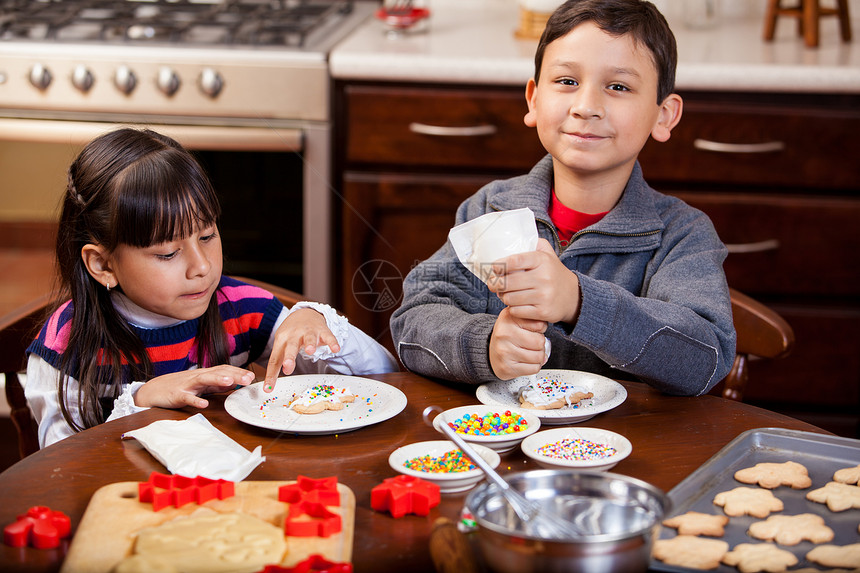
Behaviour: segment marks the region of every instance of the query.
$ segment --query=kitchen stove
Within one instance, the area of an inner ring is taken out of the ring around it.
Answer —
[[[42,198],[61,193],[70,152],[101,133],[121,125],[148,127],[172,136],[199,155],[221,196],[223,209],[221,232],[224,241],[227,273],[258,277],[302,292],[310,298],[332,302],[332,231],[331,144],[329,53],[334,45],[373,13],[375,2],[353,0],[0,0],[0,169],[4,174],[0,219],[54,218]],[[29,205],[17,206],[33,195]]]

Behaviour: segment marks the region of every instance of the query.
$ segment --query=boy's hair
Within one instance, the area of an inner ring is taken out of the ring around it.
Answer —
[[[74,310],[68,347],[61,358],[59,400],[64,417],[73,429],[79,430],[102,422],[106,417],[99,400],[111,403],[121,392],[123,382],[148,380],[152,374],[152,364],[142,342],[114,308],[109,291],[89,274],[81,256],[82,248],[88,244],[99,245],[111,253],[120,245],[143,247],[188,237],[197,229],[217,223],[220,213],[218,198],[203,169],[189,152],[174,140],[153,131],[124,128],[103,135],[88,143],[69,167],[67,186],[63,199],[56,246],[59,286],[58,305],[71,298]],[[198,362],[199,366],[226,361],[228,354],[226,336],[218,309],[217,296],[213,296],[207,311],[200,320]],[[70,375],[80,382],[78,396],[68,398],[79,403],[81,425],[76,422],[67,408],[66,392]]]
[[[657,99],[658,105],[674,91],[675,75],[677,60],[677,49],[674,35],[664,17],[651,2],[639,0],[567,0],[550,16],[539,42],[535,55],[535,71],[534,80],[538,83],[545,49],[550,43],[566,35],[577,26],[586,22],[593,22],[603,31],[613,36],[631,35],[637,45],[643,45],[649,49],[658,74]]]

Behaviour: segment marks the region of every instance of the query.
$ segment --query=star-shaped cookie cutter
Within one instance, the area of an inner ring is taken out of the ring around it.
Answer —
[[[172,506],[177,508],[192,502],[202,504],[212,499],[225,499],[235,495],[235,487],[234,482],[221,479],[216,480],[199,476],[191,478],[179,475],[170,475],[151,472],[148,482],[142,482],[138,484],[139,501],[143,503],[152,503],[153,511],[159,511],[165,507]]]
[[[281,486],[278,491],[278,499],[280,501],[292,504],[303,501],[316,502],[325,505],[340,506],[340,494],[337,489],[337,477],[329,477],[318,479],[314,479],[299,475],[296,482],[297,483]]]
[[[70,518],[60,511],[55,511],[45,506],[33,506],[24,514],[17,516],[17,521],[4,528],[4,543],[13,547],[24,547],[28,545],[38,549],[51,549],[59,546],[60,540],[69,536],[71,527]]]
[[[326,537],[342,531],[342,520],[340,515],[327,509],[327,505],[340,506],[340,495],[337,489],[337,480],[336,476],[314,479],[299,475],[295,483],[280,487],[278,491],[278,500],[290,504],[284,523],[285,535],[297,537]]]
[[[334,562],[326,559],[320,555],[315,554],[291,567],[285,567],[278,565],[268,565],[259,573],[353,573],[353,568],[351,563],[341,562]]]
[[[410,513],[421,516],[427,515],[431,508],[439,504],[441,500],[440,487],[437,485],[413,476],[400,475],[396,477],[384,479],[383,483],[374,487],[371,491],[371,508],[377,511],[389,511],[394,518],[398,518]]]

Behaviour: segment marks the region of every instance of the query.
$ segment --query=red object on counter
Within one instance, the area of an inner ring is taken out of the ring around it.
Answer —
[[[71,525],[69,517],[59,511],[54,511],[44,506],[33,506],[24,514],[18,516],[18,520],[4,528],[4,543],[14,547],[24,547],[28,545],[38,549],[51,549],[59,546],[60,540],[69,536]]]
[[[278,565],[268,565],[259,573],[353,573],[353,568],[351,563],[335,562],[330,561],[317,554],[315,554],[291,567],[285,567]]]
[[[193,478],[177,475],[169,475],[152,472],[148,481],[139,483],[139,501],[143,503],[152,503],[153,511],[158,511],[169,506],[180,507],[192,502],[202,504],[212,499],[225,499],[235,494],[235,482],[223,480],[215,480],[199,476]]]
[[[278,497],[279,501],[293,504],[304,501],[315,502],[325,505],[340,506],[340,495],[337,489],[337,477],[330,477],[314,479],[299,475],[295,484],[281,486],[278,491]]]
[[[297,537],[328,537],[343,530],[341,516],[328,510],[323,503],[304,501],[303,502],[290,504],[284,525],[285,535]],[[309,519],[303,517],[308,515]]]
[[[441,502],[440,486],[413,476],[401,475],[396,477],[384,479],[383,483],[373,488],[371,492],[371,508],[377,511],[389,511],[394,518],[398,518],[410,513],[422,516],[428,515],[430,509]]]

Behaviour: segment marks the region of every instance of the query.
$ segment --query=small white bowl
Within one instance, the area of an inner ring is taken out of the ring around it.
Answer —
[[[510,434],[488,435],[459,434],[464,440],[470,443],[482,445],[494,450],[499,453],[504,453],[514,449],[522,440],[538,431],[541,425],[540,419],[535,415],[526,411],[479,404],[449,409],[434,417],[433,424],[437,431],[442,432],[440,424],[453,422],[467,414],[476,414],[481,416],[509,411],[514,415],[522,416],[527,421],[527,427],[519,431]]]
[[[587,427],[570,427],[550,429],[538,432],[524,439],[521,445],[523,453],[543,467],[550,469],[578,469],[596,471],[605,471],[611,469],[619,462],[629,456],[632,451],[632,446],[629,440],[622,435],[603,429]],[[538,449],[548,444],[554,444],[566,439],[575,440],[579,439],[611,447],[617,450],[612,455],[589,460],[566,459],[539,454]]]
[[[439,485],[441,493],[451,493],[465,491],[473,487],[485,477],[483,471],[478,468],[463,472],[440,473],[425,471],[418,471],[407,468],[404,464],[411,459],[425,456],[440,457],[450,451],[460,449],[453,442],[444,440],[413,443],[399,448],[392,452],[389,457],[389,465],[396,471],[406,475],[414,476],[435,484]],[[500,462],[499,454],[487,447],[475,444],[472,446],[477,452],[491,467],[496,468]]]

